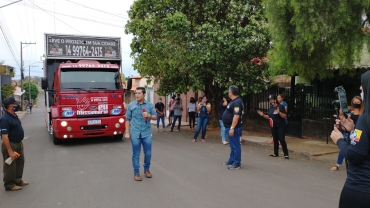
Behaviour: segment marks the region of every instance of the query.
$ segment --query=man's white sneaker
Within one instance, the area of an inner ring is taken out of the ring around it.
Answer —
[[[229,143],[226,141],[221,142],[225,145],[227,145]]]

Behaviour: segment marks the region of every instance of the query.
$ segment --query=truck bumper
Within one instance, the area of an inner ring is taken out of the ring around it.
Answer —
[[[85,138],[100,137],[120,135],[124,134],[125,130],[125,123],[126,119],[125,116],[116,116],[112,117],[87,118],[58,118],[52,120],[54,133],[55,137],[59,139],[66,139]],[[93,121],[92,124],[89,122]]]

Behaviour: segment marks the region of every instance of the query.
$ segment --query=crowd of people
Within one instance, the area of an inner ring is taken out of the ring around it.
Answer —
[[[340,150],[337,163],[331,170],[335,171],[340,169],[345,158],[347,165],[347,178],[340,197],[339,207],[369,207],[370,203],[370,143],[369,139],[370,133],[370,106],[366,101],[370,99],[370,70],[361,76],[361,96],[354,96],[351,101],[351,112],[346,114],[340,111],[336,116],[336,122],[330,137]],[[144,151],[144,173],[147,178],[153,177],[150,171],[152,144],[152,137],[150,120],[157,120],[157,131],[159,131],[160,121],[165,132],[165,105],[160,97],[155,105],[145,100],[146,91],[144,87],[138,87],[135,92],[136,101],[131,102],[128,106],[126,113],[126,127],[125,138],[130,139],[132,146],[132,162],[134,174],[134,180],[141,181],[139,160],[142,146]],[[19,108],[19,103],[12,96],[4,100],[4,109],[5,113],[2,117],[1,127],[2,131],[2,154],[5,162],[8,157],[13,162],[4,166],[4,185],[6,190],[14,191],[20,190],[29,183],[22,179],[24,163],[24,147],[22,142],[24,134],[20,121],[15,113]],[[237,86],[230,85],[228,95],[223,96],[219,104],[219,120],[222,143],[230,145],[230,152],[229,159],[222,164],[232,170],[241,168],[241,146],[240,139],[242,135],[243,125],[244,104]],[[266,113],[258,111],[259,115],[269,121],[274,147],[271,157],[279,157],[279,144],[281,144],[285,159],[290,159],[285,137],[288,122],[287,117],[288,106],[284,101],[284,96],[271,94],[267,99],[270,105]],[[207,127],[210,118],[211,106],[207,96],[202,96],[197,103],[193,97],[187,107],[187,113],[190,129],[195,129],[194,136],[192,142],[196,142],[201,131],[201,140],[205,143]],[[177,132],[181,127],[182,113],[184,109],[181,97],[178,93],[177,96],[173,96],[169,104],[170,113],[169,117],[171,132],[173,131],[178,120]]]

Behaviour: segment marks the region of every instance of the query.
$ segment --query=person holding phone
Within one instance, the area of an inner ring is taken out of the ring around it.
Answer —
[[[198,116],[196,131],[195,130],[194,138],[192,141],[192,142],[196,142],[201,129],[202,129],[202,142],[205,142],[205,138],[207,125],[209,120],[209,114],[211,110],[211,105],[208,100],[207,97],[208,96],[203,96],[203,97],[202,101],[198,104],[197,108]]]
[[[258,114],[263,117],[270,120],[270,125],[274,143],[274,153],[269,156],[274,157],[278,157],[279,153],[279,142],[281,143],[285,159],[289,159],[289,155],[287,145],[285,140],[286,126],[286,121],[285,120],[287,116],[284,106],[283,106],[277,102],[277,97],[275,94],[271,94],[268,99],[270,103],[270,108],[268,109],[268,113],[267,115],[262,112],[263,111],[258,110]]]
[[[354,122],[355,125],[360,115],[362,114],[364,106],[363,107],[363,102],[360,96],[354,96],[351,102],[352,109],[353,107],[351,118]],[[332,167],[331,170],[334,171],[338,170],[342,164],[344,159],[344,158],[343,154],[339,151],[338,155],[337,160],[336,166]],[[343,138],[347,138],[348,134],[345,130],[343,133]],[[343,113],[340,109],[340,116],[344,115],[343,114]],[[337,115],[334,115],[335,118],[337,118]]]
[[[370,203],[370,127],[370,70],[361,75],[361,88],[360,86],[364,108],[362,115],[357,119],[356,126],[350,115],[347,119],[343,116],[336,120],[336,124],[331,134],[332,141],[339,147],[340,151],[347,160],[348,164],[347,175],[346,181],[341,193],[339,203],[339,208],[356,207],[369,207]],[[350,139],[349,144],[343,137],[343,133],[338,129],[340,124],[341,129],[350,132]]]

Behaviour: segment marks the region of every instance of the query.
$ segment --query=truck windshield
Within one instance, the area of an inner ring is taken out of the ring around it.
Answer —
[[[90,69],[92,68],[86,69],[71,69],[61,69],[60,82],[61,90],[71,90],[75,89],[82,90],[117,90],[122,89],[120,82],[120,77],[118,73],[117,69]]]

